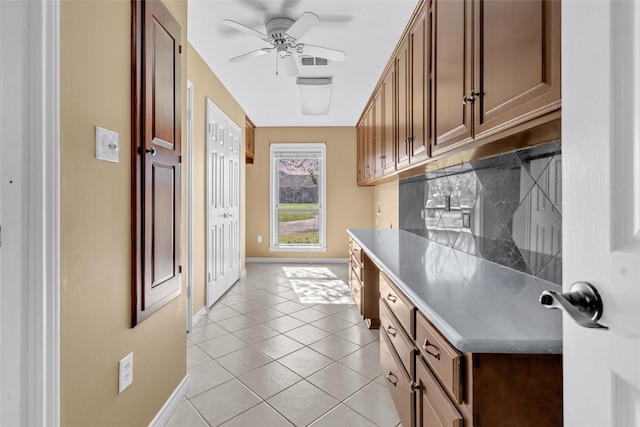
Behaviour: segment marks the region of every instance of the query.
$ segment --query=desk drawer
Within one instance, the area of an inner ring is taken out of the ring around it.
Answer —
[[[412,426],[413,417],[415,405],[414,400],[414,393],[411,386],[411,381],[394,351],[387,335],[383,329],[380,329],[380,366],[388,388],[389,389],[403,426]]]
[[[414,345],[412,340],[409,339],[404,331],[398,324],[396,320],[383,300],[379,300],[380,329],[385,331],[390,342],[397,354],[405,369],[410,374],[408,375],[413,376]]]
[[[379,279],[379,284],[380,298],[385,302],[400,324],[412,339],[415,335],[415,329],[414,324],[415,320],[415,306],[406,297],[384,273],[380,272]]]
[[[437,331],[435,327],[428,322],[422,313],[418,312],[416,316],[416,342],[421,353],[428,365],[440,381],[443,386],[453,397],[458,403],[462,403],[462,397],[461,362],[462,355]]]
[[[361,247],[351,238],[350,239],[350,251],[353,256],[355,256],[362,264],[363,256],[363,251]]]
[[[357,259],[355,255],[353,253],[351,256],[351,268],[356,276],[361,282],[363,278],[363,267],[361,261]]]

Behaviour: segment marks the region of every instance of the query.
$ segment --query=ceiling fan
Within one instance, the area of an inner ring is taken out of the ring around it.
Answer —
[[[234,29],[257,38],[272,46],[260,49],[229,59],[230,62],[238,62],[276,51],[276,60],[282,60],[286,73],[290,76],[298,75],[297,55],[304,55],[320,57],[335,61],[343,61],[347,56],[343,51],[298,42],[313,27],[319,22],[318,16],[311,12],[305,12],[296,20],[285,17],[275,17],[266,21],[266,34],[262,32],[246,26],[235,21],[226,19],[221,22]]]

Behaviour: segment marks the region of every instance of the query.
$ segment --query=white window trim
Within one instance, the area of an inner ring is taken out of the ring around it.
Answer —
[[[270,252],[326,252],[327,248],[326,241],[326,144],[322,143],[274,143],[270,145],[270,244],[269,248]],[[319,244],[309,245],[282,245],[278,243],[278,205],[277,201],[276,188],[278,184],[278,174],[273,172],[277,171],[275,153],[281,151],[290,151],[315,153],[320,152],[322,156],[320,164],[319,215]]]

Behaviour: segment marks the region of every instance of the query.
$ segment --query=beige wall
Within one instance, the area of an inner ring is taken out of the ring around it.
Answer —
[[[374,189],[356,186],[356,127],[291,127],[285,128],[257,127],[255,139],[255,162],[246,166],[246,257],[322,258],[346,258],[347,228],[373,228],[375,223],[371,211],[374,201]],[[269,143],[310,143],[326,142],[327,168],[327,252],[269,252]],[[257,235],[264,237],[262,243],[257,243]]]
[[[206,98],[210,99],[236,123],[244,133],[245,113],[240,106],[211,70],[193,47],[189,43],[188,50],[188,78],[194,85],[193,138],[193,259],[193,312],[196,313],[206,305],[206,262],[206,232],[205,228],[206,188]],[[241,183],[243,188],[245,183],[244,174],[244,154],[241,154]],[[241,267],[244,268],[244,248],[242,247]],[[243,231],[241,231],[241,244],[244,245]],[[241,189],[241,195],[246,193]],[[246,216],[241,212],[242,218]]]
[[[81,426],[147,426],[184,377],[186,368],[185,331],[186,302],[184,293],[135,328],[130,328],[131,310],[130,152],[131,146],[131,68],[130,53],[131,3],[127,1],[62,1],[60,11],[60,257],[60,379],[61,425],[66,427]],[[95,125],[119,132],[120,160],[117,164],[95,160]],[[134,352],[133,385],[118,395],[118,361],[130,352]],[[182,41],[186,42],[187,3],[181,1],[165,3],[182,26]],[[186,85],[186,57],[182,62],[182,77]],[[186,137],[186,126],[182,126],[184,142]]]
[[[377,228],[399,228],[399,181],[394,181],[388,183],[375,186],[374,205],[374,223]]]

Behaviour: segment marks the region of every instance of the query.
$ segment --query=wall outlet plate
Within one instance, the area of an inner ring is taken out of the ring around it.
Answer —
[[[109,130],[96,126],[96,159],[117,163],[119,162],[119,136],[117,132]]]
[[[119,363],[119,393],[122,393],[133,381],[133,354],[132,352],[125,356]]]

